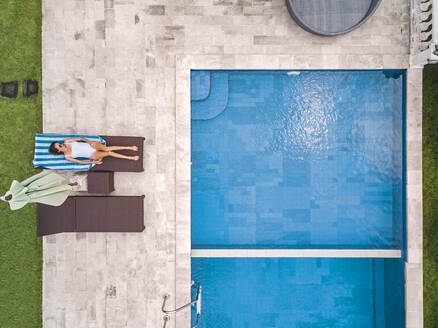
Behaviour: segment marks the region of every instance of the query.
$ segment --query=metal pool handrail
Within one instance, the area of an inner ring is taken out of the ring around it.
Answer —
[[[193,328],[197,328],[199,324],[199,319],[201,314],[202,296],[202,286],[199,286],[197,293],[196,311],[197,313],[196,322],[194,326],[191,327]]]
[[[171,297],[169,294],[165,294],[163,297],[162,312],[165,314],[163,320],[164,318],[164,328],[166,327],[168,319],[169,321],[170,319],[170,314],[175,314],[191,306],[195,306],[196,305],[197,312],[197,316],[196,323],[192,328],[196,328],[199,324],[199,318],[201,313],[202,291],[202,287],[199,283],[197,284],[193,282],[192,281],[192,286],[197,285],[196,299],[184,305],[173,310],[166,310],[165,307],[167,299]]]
[[[170,316],[168,315],[164,315],[163,318],[164,323],[163,324],[163,328],[166,328],[167,327],[167,323],[170,319]]]

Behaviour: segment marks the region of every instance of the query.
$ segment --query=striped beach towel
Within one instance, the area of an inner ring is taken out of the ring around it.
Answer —
[[[62,142],[66,139],[83,137],[93,141],[98,141],[105,145],[106,145],[106,141],[99,136],[83,135],[69,135],[47,134],[35,134],[35,150],[33,163],[35,167],[43,167],[56,170],[79,171],[88,171],[96,164],[81,164],[72,162],[65,159],[64,155],[54,155],[49,152],[49,147],[52,142]],[[77,158],[81,160],[91,160],[87,158]]]

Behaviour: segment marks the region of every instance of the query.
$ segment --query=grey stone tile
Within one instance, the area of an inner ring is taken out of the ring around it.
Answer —
[[[105,39],[105,20],[99,20],[95,22],[95,26],[96,38],[99,39]]]
[[[114,0],[104,0],[104,8],[107,9],[114,8]]]
[[[184,15],[189,16],[202,16],[204,13],[204,7],[202,6],[185,6],[184,9]]]
[[[166,11],[166,6],[162,5],[150,5],[145,8],[144,11],[146,15],[165,15]]]

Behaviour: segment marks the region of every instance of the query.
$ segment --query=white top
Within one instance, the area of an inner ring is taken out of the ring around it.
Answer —
[[[96,150],[89,144],[85,142],[70,142],[72,143],[68,143],[71,147],[71,154],[66,156],[70,156],[74,158],[83,157],[88,158],[95,153]]]

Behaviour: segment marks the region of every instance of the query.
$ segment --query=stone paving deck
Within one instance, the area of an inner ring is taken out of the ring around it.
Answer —
[[[145,137],[144,173],[119,173],[115,175],[115,195],[145,195],[145,231],[139,234],[93,233],[63,234],[45,237],[43,243],[43,327],[163,327],[163,321],[160,309],[164,292],[172,295],[168,306],[187,302],[190,278],[190,121],[189,68],[271,68],[276,69],[409,68],[409,0],[384,0],[374,16],[363,27],[344,36],[325,38],[312,35],[298,27],[290,18],[284,0],[43,0],[43,100],[44,132],[56,132],[116,135],[139,135]],[[408,301],[407,327],[422,327],[421,273],[421,69],[409,69],[407,115],[408,143],[408,231],[409,237],[407,297]],[[173,318],[167,327],[189,327],[187,315],[181,314],[176,322]]]

